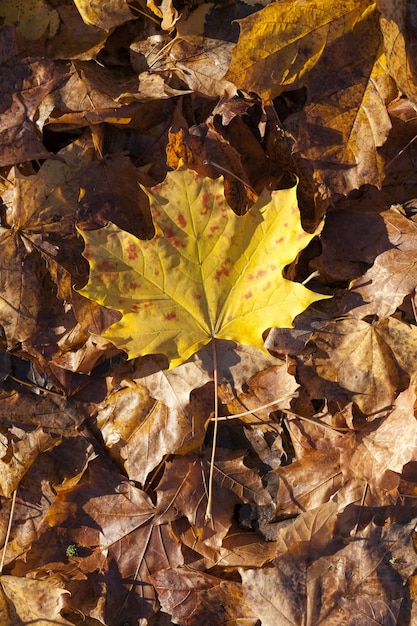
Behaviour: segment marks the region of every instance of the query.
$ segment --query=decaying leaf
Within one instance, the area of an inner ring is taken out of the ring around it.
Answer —
[[[319,350],[314,358],[314,364],[318,375],[348,390],[361,410],[368,415],[374,415],[390,406],[399,391],[407,388],[410,378],[415,372],[415,344],[417,336],[414,328],[392,318],[371,324],[362,320],[344,319],[327,323],[314,338]]]
[[[108,30],[132,18],[132,14],[129,9],[128,4],[126,0],[107,1],[93,2],[87,2],[84,0],[73,0],[84,22],[91,26]]]
[[[224,196],[221,179],[212,181],[184,168],[169,173],[164,183],[148,191],[156,232],[155,238],[149,241],[141,241],[112,225],[100,230],[82,233],[86,243],[85,255],[90,263],[90,278],[82,294],[123,313],[123,318],[106,332],[105,337],[129,353],[130,357],[151,353],[164,353],[170,359],[170,367],[175,367],[213,339],[228,339],[262,348],[263,344],[258,328],[279,325],[290,326],[293,318],[311,303],[323,297],[282,277],[282,270],[312,237],[300,228],[295,188],[263,195],[245,216],[237,217],[228,206]]]
[[[362,276],[353,281],[348,292],[344,296],[344,309],[352,309],[352,314],[358,317],[375,314],[382,318],[392,315],[401,304],[406,296],[413,293],[417,286],[417,278],[415,264],[416,237],[417,225],[414,219],[407,218],[401,208],[394,207],[382,213],[388,237],[385,248],[376,258],[372,267]]]
[[[334,192],[346,194],[364,184],[372,184],[380,187],[385,176],[385,162],[378,149],[385,143],[391,128],[391,124],[386,105],[397,96],[398,92],[394,82],[388,75],[380,38],[378,15],[371,13],[359,22],[353,30],[327,46],[319,63],[310,74],[308,103],[300,117],[300,128],[295,147],[301,154],[314,164],[316,178]],[[358,50],[353,56],[352,49]]]
[[[61,610],[66,609],[69,592],[56,584],[51,584],[47,581],[34,580],[4,575],[0,577],[1,592],[2,618],[5,624],[10,622],[25,624],[33,622],[41,626],[46,626],[52,622],[60,626],[68,626],[72,623],[61,615]]]
[[[417,453],[416,446],[417,421],[412,413],[415,399],[414,391],[410,388],[399,395],[395,402],[393,410],[384,418],[377,428],[372,424],[357,433],[353,433],[339,442],[341,454],[341,466],[346,477],[359,476],[365,478],[373,491],[394,491],[398,488],[403,467],[410,461],[415,459]]]
[[[403,1],[393,2],[389,0],[377,0],[377,6],[381,16],[381,26],[390,74],[395,78],[399,87],[412,101],[416,102],[417,95],[416,84],[416,69],[414,57],[415,51],[416,22],[414,4]]]
[[[0,128],[1,149],[0,154],[0,166],[9,165],[23,161],[34,159],[46,158],[49,154],[39,138],[34,121],[41,101],[62,82],[65,76],[49,59],[37,58],[33,57],[26,61],[13,59],[0,66],[1,117]]]
[[[255,626],[258,620],[244,600],[241,585],[234,582],[221,580],[209,575],[188,568],[179,568],[170,570],[164,570],[155,575],[154,580],[164,612],[171,613],[174,623],[186,626],[199,626],[209,613],[213,622],[218,624],[237,623],[243,626]]]

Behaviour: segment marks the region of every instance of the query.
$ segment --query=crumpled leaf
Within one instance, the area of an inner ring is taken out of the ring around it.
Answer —
[[[61,610],[67,608],[67,601],[70,594],[68,590],[61,588],[56,584],[52,584],[46,580],[33,580],[14,576],[2,575],[0,579],[1,591],[0,605],[3,610],[0,614],[3,624],[12,624],[11,617],[14,624],[37,624],[37,626],[49,626],[53,624],[60,626],[69,626],[73,623],[61,616]],[[9,607],[4,610],[4,604]]]
[[[96,0],[92,2],[87,0],[73,0],[84,22],[91,26],[109,30],[114,27],[127,21],[132,19],[133,16],[128,6],[127,0]]]
[[[241,626],[256,626],[258,620],[251,610],[250,605],[245,602],[241,584],[217,578],[205,573],[185,567],[181,568],[161,570],[153,578],[163,610],[171,615],[174,623],[184,626],[200,626],[203,622],[207,623],[207,616],[210,616],[211,623],[216,625],[237,624]]]
[[[180,169],[168,173],[164,182],[148,191],[157,235],[151,241],[141,241],[112,225],[97,231],[82,233],[86,243],[85,255],[90,263],[90,282],[80,291],[83,295],[122,312],[124,317],[103,335],[132,357],[152,353],[165,353],[172,369],[214,339],[227,339],[263,348],[261,329],[278,325],[289,326],[295,316],[313,302],[324,297],[283,278],[282,270],[314,235],[303,232],[300,227],[295,188],[263,195],[246,215],[238,217],[229,208],[224,197],[222,179],[213,181],[188,170]]]
[[[49,154],[39,137],[35,124],[35,118],[40,104],[47,94],[54,90],[65,79],[65,74],[60,71],[50,59],[33,57],[28,59],[12,59],[0,67],[0,92],[1,96],[0,111],[1,115],[0,122],[0,166],[9,165],[29,160],[46,158]]]
[[[389,69],[391,74],[395,79],[401,91],[405,93],[412,101],[417,102],[417,90],[416,86],[417,70],[415,59],[416,47],[416,20],[414,3],[403,0],[396,1],[388,0],[377,0],[377,6],[381,15],[380,26],[383,36],[385,50]]]
[[[414,389],[410,388],[400,394],[396,400],[393,409],[376,428],[372,423],[357,432],[345,436],[338,444],[341,454],[341,468],[347,479],[356,476],[366,479],[371,489],[375,491],[392,491],[397,489],[400,483],[400,478],[403,468],[406,464],[415,460],[417,453],[417,422],[413,413],[415,394]]]
[[[284,0],[271,4],[259,11],[239,21],[241,31],[237,45],[232,52],[232,61],[225,78],[236,84],[238,88],[257,93],[268,100],[276,97],[291,85],[295,88],[299,87],[304,76],[315,66],[327,45],[349,32],[375,5],[371,0],[350,1],[338,0],[309,0],[308,11],[303,0]]]
[[[3,0],[0,9],[0,16],[4,17],[4,24],[16,25],[18,29],[27,40],[35,40],[45,35],[49,37],[53,36],[59,28],[59,16],[56,9],[52,9],[45,0],[25,0],[24,4],[13,0]]]
[[[328,322],[315,336],[314,341],[319,349],[313,359],[315,370],[320,377],[350,391],[355,402],[365,414],[372,415],[390,406],[399,392],[407,388],[410,378],[416,371],[417,336],[415,327],[411,327],[401,321],[391,318],[370,324],[362,320],[350,318]]]
[[[384,220],[388,236],[388,241],[370,269],[351,283],[349,291],[344,295],[343,306],[345,310],[351,309],[349,313],[357,318],[375,314],[382,318],[392,315],[401,304],[406,296],[414,291],[417,285],[417,273],[415,269],[417,224],[415,220],[407,218],[400,207],[393,207],[380,215]]]

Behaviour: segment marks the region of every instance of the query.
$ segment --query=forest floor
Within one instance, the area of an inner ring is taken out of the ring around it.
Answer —
[[[283,0],[279,1],[121,0],[27,0],[23,3],[3,2],[0,7],[0,332],[0,625],[223,626],[411,625],[416,623],[417,424],[416,417],[417,333],[417,65],[417,9],[404,0]]]

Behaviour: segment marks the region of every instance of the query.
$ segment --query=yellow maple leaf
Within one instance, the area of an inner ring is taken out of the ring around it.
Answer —
[[[171,368],[176,367],[213,339],[226,339],[263,349],[262,331],[272,326],[291,327],[293,318],[313,302],[325,297],[283,277],[282,270],[314,236],[301,229],[296,196],[296,187],[262,195],[248,213],[241,217],[235,215],[228,205],[224,195],[222,178],[215,180],[203,177],[190,170],[180,168],[168,173],[164,182],[147,191],[156,230],[154,239],[143,241],[111,224],[102,229],[81,233],[86,243],[84,254],[90,265],[90,279],[80,294],[123,313],[122,318],[105,332],[105,338],[127,352],[130,358],[151,353],[163,353],[169,358]]]

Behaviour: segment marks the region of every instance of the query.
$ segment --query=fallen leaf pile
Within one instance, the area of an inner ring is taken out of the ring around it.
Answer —
[[[417,138],[417,9],[407,0],[279,0],[204,2],[197,0],[11,1],[0,2],[0,509],[0,623],[6,625],[200,626],[411,625],[416,623],[417,426],[416,415],[417,339]]]

